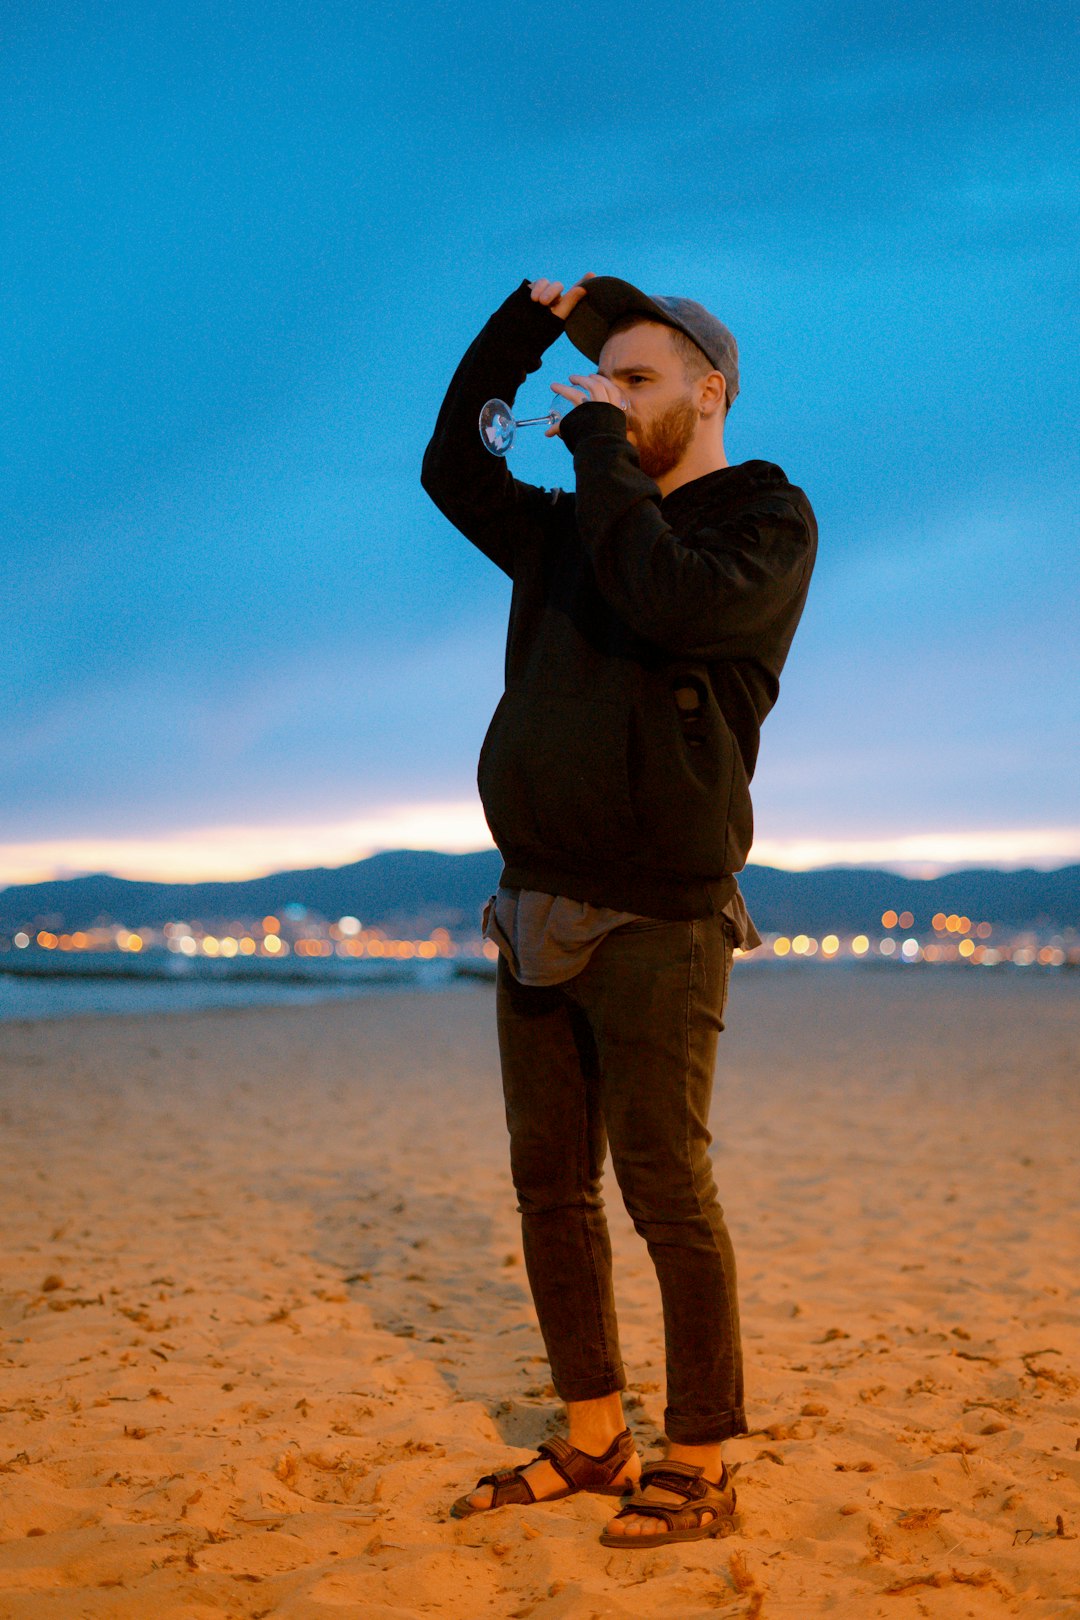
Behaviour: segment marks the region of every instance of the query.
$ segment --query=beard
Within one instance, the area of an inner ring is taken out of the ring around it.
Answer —
[[[627,427],[635,436],[639,464],[643,472],[652,479],[662,476],[676,467],[683,458],[695,435],[699,418],[691,399],[688,395],[676,401],[647,423],[642,423],[632,416],[628,416]]]

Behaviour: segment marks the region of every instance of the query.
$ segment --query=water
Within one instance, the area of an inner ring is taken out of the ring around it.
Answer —
[[[45,1019],[82,1015],[158,1014],[221,1007],[304,1004],[332,999],[349,999],[379,991],[462,988],[476,984],[476,978],[455,975],[451,961],[437,960],[396,963],[383,974],[319,978],[317,967],[302,980],[276,981],[274,975],[215,976],[151,977],[134,972],[108,978],[82,973],[34,976],[0,971],[0,1021]]]
[[[302,1004],[368,995],[375,991],[442,990],[467,989],[493,975],[493,964],[472,957],[460,959],[460,971],[447,959],[340,964],[184,962],[174,977],[146,959],[127,961],[117,977],[96,977],[90,963],[72,963],[69,971],[32,976],[0,969],[0,1021],[45,1019],[82,1015],[160,1014],[223,1007]],[[956,976],[983,978],[983,969],[960,963],[937,964],[854,960],[823,962],[807,959],[778,959],[762,954],[736,962],[737,971],[784,976],[815,972],[907,978],[913,974],[953,980]],[[1002,962],[991,971],[995,982],[1036,975],[1041,982],[1072,976],[1076,970],[1025,968]]]

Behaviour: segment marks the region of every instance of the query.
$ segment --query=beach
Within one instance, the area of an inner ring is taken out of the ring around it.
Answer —
[[[626,1553],[596,1541],[614,1505],[591,1495],[452,1521],[447,1507],[485,1471],[524,1460],[561,1423],[524,1277],[499,1085],[493,990],[487,984],[294,1005],[0,1024],[0,1620],[190,1620],[530,1616],[536,1620],[872,1617],[1080,1617],[1080,1274],[1077,978],[1072,972],[865,970],[803,964],[763,972],[737,964],[719,1054],[712,1122],[717,1183],[738,1259],[750,1434],[724,1444],[740,1498],[735,1535]],[[654,1456],[664,1396],[659,1302],[651,1265],[608,1180],[630,1423],[645,1456]]]

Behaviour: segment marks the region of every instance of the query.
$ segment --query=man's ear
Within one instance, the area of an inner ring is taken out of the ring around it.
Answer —
[[[702,381],[702,389],[699,401],[699,409],[702,415],[710,418],[719,410],[722,421],[726,413],[726,381],[720,372],[712,370]]]

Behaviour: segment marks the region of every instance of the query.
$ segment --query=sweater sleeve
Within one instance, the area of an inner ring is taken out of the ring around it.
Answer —
[[[513,577],[515,547],[532,520],[551,504],[551,492],[513,478],[504,459],[490,454],[481,443],[477,419],[485,401],[496,396],[512,406],[518,388],[541,364],[543,353],[564,332],[564,321],[530,295],[530,283],[525,279],[495,312],[467,350],[453,376],[423,458],[420,483],[442,513],[471,541],[506,573]]]
[[[694,525],[693,545],[679,538],[661,513],[659,487],[641,470],[635,447],[627,440],[624,413],[616,406],[596,400],[577,407],[563,418],[560,434],[573,452],[576,477],[576,512],[579,535],[590,556],[599,590],[618,614],[640,635],[677,655],[708,658],[753,657],[773,627],[784,620],[807,579],[814,557],[814,535],[789,486],[763,490],[751,504],[741,501],[729,519],[719,508],[713,521]]]

